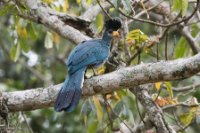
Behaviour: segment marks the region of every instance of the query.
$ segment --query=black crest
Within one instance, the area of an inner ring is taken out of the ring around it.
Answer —
[[[105,25],[106,29],[111,29],[115,31],[116,31],[120,28],[122,24],[121,25],[121,20],[118,18],[113,18],[115,19],[110,19],[105,22]]]

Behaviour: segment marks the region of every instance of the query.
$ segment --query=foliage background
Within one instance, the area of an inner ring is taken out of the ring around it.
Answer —
[[[43,26],[21,18],[17,14],[17,9],[12,5],[1,7],[0,14],[0,88],[4,88],[4,91],[9,91],[22,90],[55,84],[63,82],[65,78],[66,68],[64,62],[70,52],[76,45],[69,41],[61,37],[56,33],[51,31]],[[94,96],[81,101],[77,109],[71,113],[56,113],[52,108],[36,110],[22,113],[22,112],[9,114],[9,123],[16,129],[15,131],[19,133],[31,131],[27,128],[30,126],[34,133],[43,133],[47,132],[51,133],[60,132],[86,132],[90,133],[97,132],[111,132],[108,118],[104,104],[101,96]],[[117,116],[111,112],[112,119],[114,123],[114,127],[118,127],[122,124],[122,120],[127,122],[130,127],[141,121],[137,110],[135,97],[127,90],[121,90],[108,95],[107,99],[118,116]],[[185,94],[170,93],[172,87],[176,87],[199,83],[199,74],[190,78],[178,81],[158,83],[151,89],[151,92],[156,95],[161,88],[168,88],[161,91],[160,96],[163,98],[173,95],[177,102],[189,100],[196,97],[198,101],[200,96],[200,91],[196,91]],[[184,37],[174,28],[170,29],[167,54],[169,60],[193,56],[193,53]],[[78,16],[84,12],[83,3],[79,0],[43,0],[43,2],[47,3],[51,8],[61,12],[66,12]],[[177,116],[183,124],[192,124],[187,130],[187,132],[198,132],[199,128],[199,116],[196,112],[194,116],[191,108],[180,107],[176,110]],[[129,26],[129,30],[140,29],[141,35],[137,33],[135,38],[131,36],[131,39],[136,39],[138,37],[145,37],[150,38],[160,32],[160,30],[157,26],[153,26],[149,24],[144,24],[140,22],[132,22]],[[152,47],[142,51],[140,60],[145,63],[148,62],[157,62],[156,44],[152,46]],[[185,3],[179,3],[180,0],[176,2],[174,1],[170,1],[173,12],[181,12],[182,16],[185,16],[187,12],[192,12],[192,7],[187,5],[188,1],[186,0]],[[104,21],[106,16],[101,12],[92,22],[92,27],[96,33],[95,37],[100,37],[103,29]],[[165,39],[162,39],[159,43],[159,60],[166,60],[165,45]],[[197,22],[191,25],[190,32],[194,38],[199,33],[200,29]],[[131,52],[134,53],[138,50],[136,47],[140,47],[146,40],[145,38],[144,42],[139,41],[134,46],[130,46]],[[125,0],[123,3],[123,10],[129,13],[131,10],[128,4],[129,0]],[[166,112],[166,119],[171,123],[176,123],[172,114]],[[112,8],[110,10],[112,16],[119,16],[119,12]],[[97,2],[92,0],[85,0],[88,7]],[[145,112],[140,104],[138,105],[143,118]],[[132,65],[136,65],[138,61],[136,57],[131,63]],[[172,99],[168,100],[169,104],[174,104]],[[105,68],[100,68],[99,72],[104,71]],[[123,48],[123,41],[120,42]],[[91,75],[90,70],[87,75]],[[26,120],[29,122],[27,127]],[[194,111],[199,110],[193,108]]]

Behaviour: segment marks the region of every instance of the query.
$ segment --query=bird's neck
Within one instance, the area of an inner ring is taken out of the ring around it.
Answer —
[[[102,40],[106,42],[107,45],[110,45],[112,38],[112,37],[108,35],[108,30],[105,30],[102,37]]]

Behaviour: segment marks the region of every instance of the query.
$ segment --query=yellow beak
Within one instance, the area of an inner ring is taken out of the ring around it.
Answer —
[[[118,31],[113,31],[112,34],[113,37],[120,37],[120,35]]]

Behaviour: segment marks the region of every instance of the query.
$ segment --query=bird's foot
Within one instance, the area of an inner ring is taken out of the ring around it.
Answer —
[[[93,76],[91,77],[98,76],[98,73],[94,70],[96,69],[92,68],[93,72]]]

